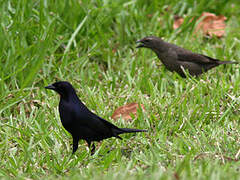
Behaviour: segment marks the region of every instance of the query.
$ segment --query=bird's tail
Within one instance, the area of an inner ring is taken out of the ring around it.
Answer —
[[[147,132],[147,130],[134,129],[126,128],[118,128],[113,130],[114,137],[121,139],[122,139],[119,135],[124,133],[128,133],[143,132]]]
[[[239,64],[239,62],[233,61],[218,61],[220,65],[221,64]]]
[[[129,133],[142,132],[147,132],[147,130],[136,129],[126,128],[118,128],[122,131],[121,132],[120,134],[125,133]]]

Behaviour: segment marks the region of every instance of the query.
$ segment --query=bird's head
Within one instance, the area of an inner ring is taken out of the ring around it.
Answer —
[[[161,39],[161,38],[153,36],[146,36],[148,37],[144,37],[143,39],[137,41],[137,43],[138,43],[140,44],[136,47],[138,48],[142,48],[143,47],[147,48],[154,49],[160,45],[158,44],[164,41]]]
[[[60,81],[56,82],[45,87],[47,89],[53,90],[57,92],[57,93],[61,95],[61,97],[66,97],[70,94],[75,94],[75,91],[73,87],[69,82],[65,81]]]

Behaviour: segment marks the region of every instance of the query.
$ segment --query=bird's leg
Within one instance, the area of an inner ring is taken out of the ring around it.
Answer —
[[[73,149],[72,154],[74,154],[78,148],[78,143],[79,139],[78,138],[74,138],[73,136]]]
[[[91,154],[92,156],[95,152],[95,145],[90,142],[92,141],[87,140],[87,143],[90,151],[91,148]],[[92,150],[91,147],[91,143],[92,145]]]
[[[95,146],[96,145],[92,144],[91,154],[92,156],[95,152]]]

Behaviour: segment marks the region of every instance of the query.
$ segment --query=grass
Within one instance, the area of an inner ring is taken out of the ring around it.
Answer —
[[[239,91],[240,79],[239,65],[220,66],[204,74],[198,79],[193,78],[183,79],[176,74],[166,70],[154,54],[148,50],[135,48],[135,41],[147,35],[161,36],[171,42],[191,50],[224,60],[240,60],[240,36],[239,32],[240,24],[239,2],[235,1],[225,1],[204,0],[198,3],[192,0],[179,1],[137,0],[128,1],[124,0],[115,1],[105,0],[78,1],[72,0],[53,1],[43,0],[15,0],[9,1],[5,0],[1,4],[0,50],[1,54],[0,77],[0,176],[4,179],[57,179],[192,179],[239,179],[240,163],[239,159],[240,137],[239,113],[240,107]],[[57,108],[59,99],[55,93],[46,91],[43,87],[57,80],[66,80],[71,82],[77,90],[79,97],[88,107],[102,117],[121,127],[148,129],[148,133],[122,135],[123,141],[113,138],[104,141],[98,145],[98,151],[94,156],[90,156],[85,142],[81,141],[77,153],[71,157],[71,137],[61,125]],[[198,16],[205,11],[225,15],[227,19],[226,36],[220,39],[215,38],[207,39],[193,34],[193,24],[183,24],[181,31],[172,29],[174,15]],[[130,102],[136,102],[144,104],[146,112],[138,111],[138,117],[131,122],[127,122],[121,119],[113,121],[110,117],[116,108]]]

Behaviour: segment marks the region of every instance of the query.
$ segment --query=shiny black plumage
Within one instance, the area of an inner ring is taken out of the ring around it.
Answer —
[[[93,141],[100,141],[107,138],[114,137],[122,139],[119,135],[124,133],[141,132],[145,132],[146,130],[131,129],[125,128],[119,128],[111,123],[98,116],[89,110],[81,101],[78,97],[74,89],[70,83],[65,81],[61,81],[50,85],[44,88],[53,90],[60,94],[60,98],[59,109],[60,117],[63,127],[72,135],[73,141],[73,149],[72,154],[78,149],[78,143],[80,139],[86,140],[87,144],[88,142],[89,149]],[[91,154],[93,154],[95,150],[95,147],[93,143]]]

